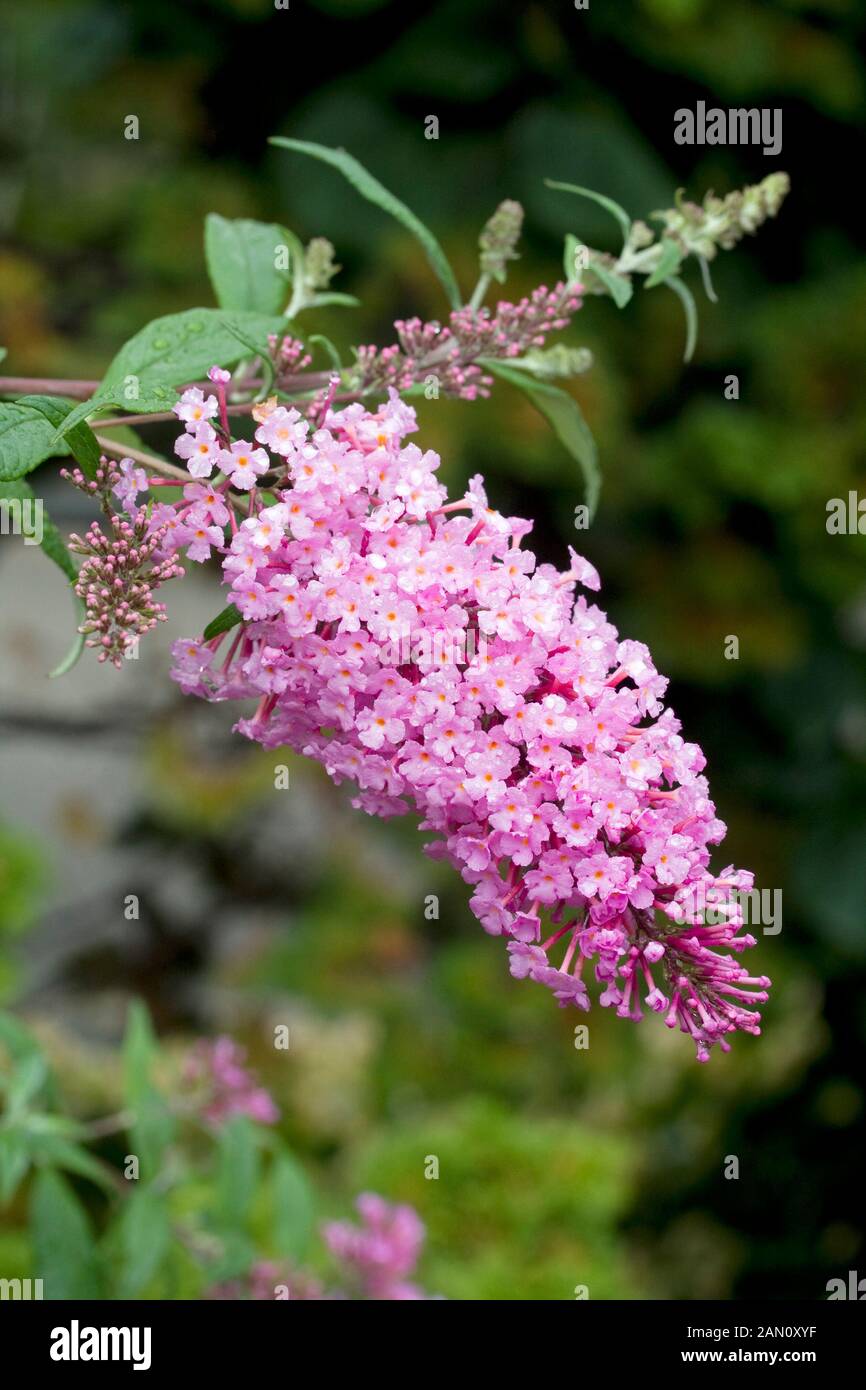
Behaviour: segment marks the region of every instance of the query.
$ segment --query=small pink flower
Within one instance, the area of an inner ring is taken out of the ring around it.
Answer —
[[[218,460],[220,468],[231,480],[233,486],[242,490],[248,490],[254,486],[258,477],[267,472],[270,465],[266,451],[241,441],[231,443],[230,449],[220,451]]]
[[[328,1223],[323,1232],[326,1243],[349,1279],[356,1283],[362,1296],[378,1300],[424,1299],[424,1293],[406,1280],[416,1267],[425,1237],[424,1226],[414,1209],[406,1205],[391,1205],[375,1194],[367,1193],[357,1199],[356,1206],[361,1218],[360,1227],[344,1222]]]
[[[222,1125],[234,1115],[245,1115],[261,1124],[275,1124],[279,1117],[277,1108],[269,1094],[257,1084],[245,1064],[245,1051],[230,1038],[223,1036],[211,1041],[200,1041],[188,1056],[184,1073],[185,1081],[199,1092],[203,1115],[215,1126]]]
[[[229,523],[229,512],[219,492],[208,483],[193,482],[185,485],[183,492],[184,498],[188,501],[193,503],[205,513],[211,522],[215,525],[223,527]]]
[[[199,423],[193,432],[182,435],[175,443],[175,453],[187,462],[188,471],[195,479],[208,478],[219,461],[220,453],[219,441],[214,429],[206,422]]]
[[[239,583],[233,591],[233,601],[238,609],[246,619],[254,620],[266,617],[272,610],[271,598],[268,589],[263,585],[254,580]]]
[[[279,406],[271,412],[256,430],[255,437],[258,442],[265,445],[275,453],[287,457],[305,442],[308,426],[294,407],[289,409]]]
[[[194,561],[201,562],[209,559],[213,548],[223,549],[224,536],[222,527],[210,523],[206,510],[194,507],[187,516],[185,525],[186,529],[187,556]]]
[[[216,415],[218,410],[217,398],[212,395],[205,396],[199,388],[192,387],[185,390],[181,395],[178,402],[173,408],[174,412],[186,425],[188,429],[194,430],[201,423],[206,421]]]
[[[129,458],[122,458],[117,466],[120,476],[112,491],[114,495],[123,503],[128,511],[132,511],[136,503],[137,495],[147,490],[149,486],[146,471],[140,467],[136,467],[133,460]]]

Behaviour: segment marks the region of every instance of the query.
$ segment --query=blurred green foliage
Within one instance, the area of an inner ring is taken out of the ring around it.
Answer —
[[[9,1015],[0,1013],[0,1090],[4,1103],[0,1127],[0,1207],[27,1213],[28,1241],[15,1233],[0,1235],[4,1277],[42,1279],[47,1299],[85,1299],[200,1296],[221,1281],[243,1275],[260,1252],[298,1264],[306,1254],[313,1223],[313,1195],[303,1171],[273,1133],[240,1114],[216,1124],[205,1120],[176,1057],[160,1055],[146,1011],[137,1003],[130,1008],[124,1041],[123,1109],[89,1126],[71,1116],[42,1046]]]
[[[720,304],[703,304],[696,362],[683,369],[681,308],[672,295],[638,295],[620,316],[609,302],[588,301],[568,340],[592,348],[596,364],[574,390],[600,444],[605,489],[597,521],[577,542],[602,572],[605,600],[621,631],[650,643],[688,736],[704,745],[716,804],[730,829],[724,857],[755,867],[759,886],[784,889],[784,930],[754,952],[775,984],[761,1040],[739,1039],[731,1056],[703,1068],[652,1018],[639,1027],[593,1014],[589,1051],[574,1050],[571,1019],[506,974],[499,945],[477,932],[461,885],[422,857],[410,826],[369,826],[293,762],[293,797],[324,796],[332,850],[286,903],[286,933],[239,971],[209,966],[208,988],[234,991],[257,1060],[285,1109],[285,1135],[343,1207],[361,1183],[417,1202],[430,1229],[430,1286],[456,1297],[567,1297],[583,1282],[594,1297],[822,1297],[826,1280],[862,1262],[861,1177],[864,1126],[866,797],[866,545],[862,536],[827,536],[826,501],[864,486],[864,223],[854,195],[864,109],[863,10],[851,0],[714,5],[708,0],[629,0],[579,11],[551,0],[504,8],[497,0],[315,0],[279,13],[265,0],[185,4],[60,0],[50,6],[17,6],[5,54],[0,273],[0,335],[15,373],[97,376],[121,342],[153,316],[209,302],[201,232],[207,212],[281,221],[302,236],[329,235],[344,267],[337,286],[362,298],[361,310],[327,310],[318,326],[339,345],[388,340],[395,316],[444,314],[442,295],[412,240],[324,169],[266,146],[270,133],[346,146],[435,229],[464,287],[474,282],[476,234],[500,198],[520,198],[527,210],[525,245],[508,281],[510,298],[557,276],[565,231],[614,250],[616,230],[604,213],[544,188],[544,176],[593,186],[637,213],[668,205],[674,187],[725,192],[783,166],[794,188],[779,220],[713,271]],[[581,481],[528,403],[500,387],[488,403],[418,402],[424,443],[441,451],[449,487],[482,470],[501,509],[537,518],[532,542],[545,559],[562,557]],[[165,727],[145,754],[154,784],[149,823],[221,865],[236,856],[238,819],[254,833],[260,769],[204,770]],[[785,143],[777,163],[753,149],[673,145],[673,111],[696,101],[782,107]],[[290,1002],[297,1043],[289,1073],[277,1073],[266,1024]],[[80,1107],[93,1057],[54,1039]],[[29,1258],[18,1211],[2,1244],[2,1272],[21,1270]],[[20,918],[22,870],[13,868],[0,913]],[[441,1157],[440,1181],[424,1181],[424,1155]],[[121,135],[127,113],[142,123],[137,144]],[[439,894],[440,920],[424,920],[424,897]],[[741,1158],[739,1181],[722,1176],[728,1154]],[[423,139],[428,113],[440,119],[439,140]],[[739,636],[739,660],[724,659],[729,634]],[[739,377],[739,399],[723,395],[729,374]]]
[[[444,1109],[425,1121],[406,1122],[384,1129],[360,1154],[350,1169],[362,1188],[384,1189],[420,1210],[429,1228],[431,1249],[427,1265],[429,1287],[460,1299],[564,1299],[576,1297],[579,1285],[595,1298],[630,1297],[637,1293],[616,1229],[629,1197],[628,1156],[624,1144],[568,1119],[538,1118],[533,1125],[494,1102],[479,1100]],[[419,1159],[428,1154],[439,1160],[438,1177],[427,1179]]]
[[[23,933],[36,919],[42,893],[43,862],[36,844],[28,837],[0,824],[0,999],[5,998],[15,986],[19,973],[12,953],[6,949],[7,942]]]

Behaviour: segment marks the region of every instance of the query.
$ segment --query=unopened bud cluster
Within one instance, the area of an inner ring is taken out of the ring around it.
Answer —
[[[465,306],[451,313],[448,326],[435,321],[424,322],[418,317],[395,322],[399,343],[382,349],[370,346],[358,349],[357,379],[351,384],[358,395],[388,388],[404,391],[431,371],[436,373],[443,394],[469,400],[488,395],[493,379],[477,364],[485,358],[510,360],[543,347],[549,334],[566,328],[582,302],[579,285],[559,283],[551,290],[542,285],[516,303],[500,301],[494,310]]]
[[[514,200],[505,200],[500,204],[483,229],[479,237],[480,261],[482,272],[501,282],[505,280],[507,262],[518,258],[516,248],[521,233],[524,214],[522,206]]]
[[[174,555],[155,558],[165,537],[165,528],[150,529],[144,510],[136,510],[131,520],[115,512],[108,512],[109,534],[94,520],[83,538],[75,533],[69,537],[69,549],[84,557],[74,589],[84,604],[87,616],[78,630],[86,635],[86,645],[97,649],[99,660],[119,666],[141,637],[166,618],[165,605],[154,599],[154,591],[167,580],[185,574]],[[102,458],[94,479],[87,479],[79,469],[67,470],[64,476],[87,494],[100,497],[105,502],[110,493],[124,487],[124,475],[117,466]]]
[[[722,199],[709,192],[701,205],[681,198],[677,199],[677,207],[653,215],[664,223],[664,235],[679,239],[689,252],[711,260],[719,249],[730,250],[747,234],[753,234],[768,218],[776,216],[790,186],[789,175],[779,172],[767,176],[760,184],[733,191]]]

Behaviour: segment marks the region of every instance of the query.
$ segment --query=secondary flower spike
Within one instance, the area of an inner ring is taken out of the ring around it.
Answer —
[[[223,449],[216,461],[238,486],[238,454],[255,461],[266,450],[277,473],[274,505],[262,504],[254,462],[247,479],[249,511],[218,547],[230,598],[245,622],[213,639],[177,642],[173,675],[184,691],[211,700],[259,698],[256,713],[239,721],[238,730],[267,747],[288,746],[321,762],[334,781],[356,783],[355,807],[383,817],[415,811],[433,838],[426,852],[450,860],[471,888],[471,908],[488,933],[506,938],[512,974],[548,987],[560,1005],[588,1009],[594,977],[601,1005],[638,1020],[646,1007],[691,1037],[702,1062],[736,1030],[757,1034],[768,979],[749,975],[736,956],[755,939],[743,933],[742,895],[752,888],[752,874],[730,868],[712,874],[709,849],[726,834],[709,796],[701,748],[683,739],[677,717],[661,703],[667,685],[642,642],[621,639],[603,611],[575,589],[599,589],[595,569],[572,550],[566,571],[541,563],[523,545],[532,523],[491,509],[478,476],[454,503],[436,477],[439,457],[403,440],[416,428],[415,412],[393,392],[375,412],[358,403],[325,413],[318,428],[274,401],[256,408],[255,439]],[[184,526],[169,528],[160,509],[152,516],[164,552],[190,544],[197,528],[212,526],[230,484],[216,473],[208,499],[188,489]],[[186,428],[176,452],[196,467],[186,439],[198,439],[197,394],[187,391],[176,409]]]

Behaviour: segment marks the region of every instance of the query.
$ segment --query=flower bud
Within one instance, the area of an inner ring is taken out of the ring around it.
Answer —
[[[514,200],[504,200],[485,225],[479,237],[481,271],[502,283],[506,277],[506,262],[517,258],[516,248],[521,232],[524,214],[522,206]]]

